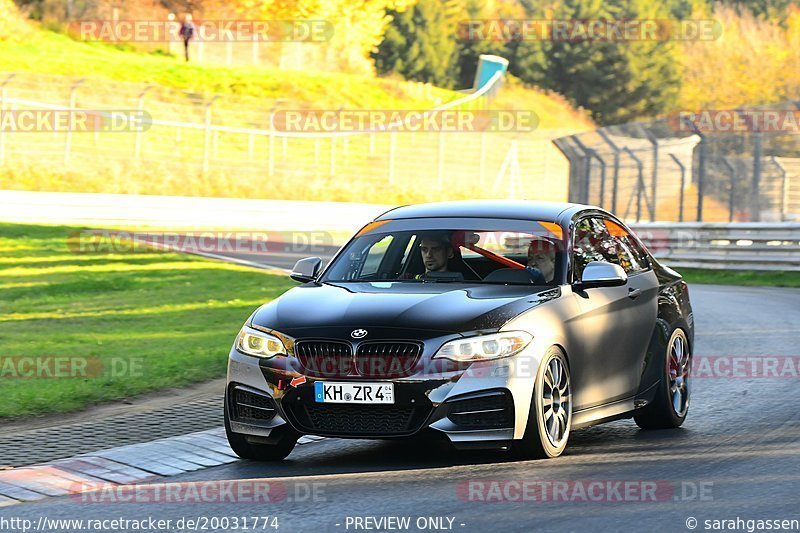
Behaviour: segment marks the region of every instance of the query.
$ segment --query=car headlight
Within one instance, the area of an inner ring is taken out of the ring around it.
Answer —
[[[270,358],[279,355],[285,355],[287,352],[283,342],[278,337],[263,332],[251,330],[247,328],[243,328],[238,335],[236,343],[236,347],[240,352],[257,357]]]
[[[442,346],[433,358],[447,359],[459,362],[468,362],[492,360],[510,356],[519,352],[525,348],[534,337],[528,333],[521,331],[508,331],[494,334],[484,335],[449,341]]]

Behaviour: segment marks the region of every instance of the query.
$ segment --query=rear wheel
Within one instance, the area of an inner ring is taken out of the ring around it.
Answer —
[[[660,381],[653,401],[635,414],[634,419],[638,426],[644,429],[661,429],[676,428],[682,425],[688,413],[690,397],[690,382],[691,354],[688,339],[683,329],[677,328],[673,332],[667,345],[665,361],[663,368],[663,376]]]
[[[294,448],[299,436],[286,425],[273,429],[268,437],[249,437],[232,431],[230,425],[228,405],[226,397],[224,409],[224,420],[227,439],[232,450],[241,458],[259,461],[276,461],[281,460],[288,456]]]
[[[565,449],[570,433],[572,417],[572,398],[569,368],[564,354],[558,347],[552,347],[547,353],[536,378],[527,424],[523,438],[519,441],[515,441],[513,447],[517,456],[524,458],[549,458],[559,456]]]

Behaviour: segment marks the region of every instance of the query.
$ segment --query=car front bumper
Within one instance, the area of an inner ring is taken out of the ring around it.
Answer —
[[[388,379],[359,379],[354,381],[394,382],[395,400],[393,405],[316,403],[313,384],[317,381],[350,381],[350,379],[309,377],[291,369],[291,365],[280,366],[263,359],[243,354],[233,348],[229,355],[227,398],[230,425],[233,432],[253,436],[268,437],[275,428],[288,426],[298,433],[343,438],[403,438],[429,429],[443,433],[459,448],[504,448],[513,440],[522,437],[527,420],[537,362],[537,358],[530,359],[536,346],[530,346],[520,355],[491,362],[474,363],[466,369],[443,372],[420,372],[408,377]],[[520,372],[515,367],[521,360],[526,361],[527,372]],[[256,404],[256,410],[247,408]]]

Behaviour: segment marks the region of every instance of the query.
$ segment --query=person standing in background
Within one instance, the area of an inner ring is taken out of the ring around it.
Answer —
[[[194,36],[196,29],[192,21],[192,14],[186,14],[180,28],[179,33],[183,40],[184,45],[185,57],[185,61],[188,62],[189,60],[189,42]]]

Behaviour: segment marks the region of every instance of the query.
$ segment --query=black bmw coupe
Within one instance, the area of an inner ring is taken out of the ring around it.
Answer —
[[[405,438],[423,431],[443,434],[458,448],[504,448],[525,457],[555,457],[564,452],[571,430],[631,416],[641,428],[672,428],[682,425],[690,404],[689,374],[694,334],[692,311],[687,286],[678,272],[660,264],[626,225],[608,211],[585,205],[520,201],[466,201],[407,206],[388,211],[366,225],[343,246],[324,269],[319,257],[299,260],[290,276],[302,284],[256,310],[246,321],[230,350],[224,420],[231,448],[244,459],[271,460],[286,458],[302,434],[347,438]]]

